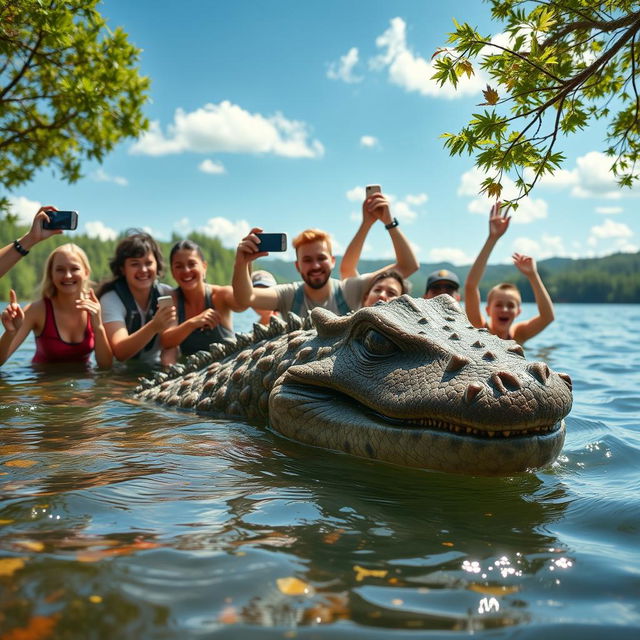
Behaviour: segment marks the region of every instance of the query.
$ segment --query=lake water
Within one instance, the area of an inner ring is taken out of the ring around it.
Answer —
[[[575,405],[567,420],[567,439],[560,459],[550,469],[503,478],[477,478],[401,468],[299,445],[265,429],[128,402],[135,378],[123,371],[77,375],[58,367],[43,374],[29,366],[34,344],[29,340],[0,372],[0,639],[237,638],[372,639],[457,638],[640,638],[640,311],[640,305],[557,305],[557,322],[528,344],[527,355],[572,375]],[[240,316],[235,328],[245,331],[255,316],[250,312]]]

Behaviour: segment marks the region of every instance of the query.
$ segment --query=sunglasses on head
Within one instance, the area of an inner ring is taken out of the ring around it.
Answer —
[[[447,283],[435,283],[429,287],[430,292],[431,291],[448,293],[452,293],[457,291],[458,287],[456,285]]]

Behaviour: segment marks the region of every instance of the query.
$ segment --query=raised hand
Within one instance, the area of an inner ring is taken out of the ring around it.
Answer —
[[[372,224],[377,220],[381,220],[386,224],[391,221],[391,216],[390,212],[389,201],[385,195],[381,193],[374,193],[363,202],[363,220]]]
[[[527,277],[531,276],[537,272],[536,262],[532,257],[517,253],[514,253],[512,256],[513,262],[516,267],[521,273]]]
[[[18,303],[15,291],[11,288],[10,293],[10,300],[9,304],[2,313],[1,317],[3,326],[4,326],[6,332],[11,333],[15,333],[22,325],[24,318],[24,312]]]
[[[491,208],[489,222],[489,236],[495,239],[499,238],[507,231],[511,217],[507,215],[507,209],[503,214],[501,211],[501,202],[497,201]]]
[[[57,211],[56,207],[48,205],[40,208],[34,217],[31,228],[27,234],[24,237],[21,242],[26,249],[30,249],[34,245],[43,240],[53,235],[61,234],[63,230],[56,230],[44,229],[42,226],[44,222],[50,222],[48,212]]]
[[[260,251],[260,243],[259,239],[255,234],[264,231],[260,228],[253,228],[249,234],[242,239],[238,246],[236,255],[243,258],[249,263],[257,258],[266,256],[269,252]]]
[[[88,293],[84,294],[82,298],[76,300],[76,308],[87,311],[89,314],[91,323],[94,331],[102,326],[101,307],[99,302],[93,289],[89,289]]]

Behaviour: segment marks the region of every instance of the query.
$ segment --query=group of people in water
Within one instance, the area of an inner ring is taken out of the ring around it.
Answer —
[[[36,345],[33,363],[88,362],[92,353],[99,368],[111,367],[114,357],[119,361],[134,360],[149,366],[166,365],[233,336],[232,313],[252,307],[266,325],[274,313],[294,312],[304,318],[314,307],[322,307],[341,315],[409,293],[407,279],[420,265],[391,211],[388,199],[381,193],[372,193],[362,204],[363,219],[341,262],[340,279],[331,277],[335,264],[330,235],[318,229],[306,229],[292,241],[301,282],[278,284],[268,271],[252,271],[253,261],[269,254],[260,250],[260,228],[255,228],[238,244],[231,286],[206,283],[207,263],[199,246],[190,240],[178,241],[170,251],[169,266],[177,288],[158,282],[164,271],[164,258],[156,241],[149,234],[136,230],[121,239],[109,264],[112,276],[95,290],[90,285],[91,270],[85,251],[71,242],[53,249],[45,264],[39,298],[22,309],[13,290],[1,317],[5,333],[0,337],[0,367],[33,331]],[[479,286],[490,255],[498,239],[508,230],[510,218],[498,202],[491,208],[488,237],[469,273],[464,288],[466,313],[472,325],[486,328],[497,336],[522,343],[544,329],[554,318],[553,305],[531,257],[513,253],[513,264],[530,282],[538,308],[538,315],[522,322],[515,322],[521,311],[521,296],[514,284],[502,283],[488,291],[485,319],[482,314]],[[388,230],[396,258],[395,263],[371,273],[359,274],[356,268],[369,230],[378,220]],[[43,207],[36,213],[29,233],[0,250],[0,278],[36,244],[59,232],[41,227],[55,207]],[[428,275],[424,299],[447,294],[460,301],[460,280],[456,274],[444,268]]]

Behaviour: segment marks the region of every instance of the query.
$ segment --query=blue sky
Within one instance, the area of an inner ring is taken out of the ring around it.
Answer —
[[[470,263],[486,237],[489,204],[477,195],[480,178],[470,158],[449,157],[438,136],[461,128],[482,98],[483,78],[473,78],[456,94],[429,81],[431,57],[453,28],[452,18],[469,21],[486,34],[499,34],[501,25],[490,23],[488,5],[475,0],[445,2],[325,0],[321,2],[282,0],[195,1],[108,0],[100,7],[112,27],[122,26],[132,42],[142,49],[140,71],[151,78],[150,103],[144,108],[153,128],[137,141],[124,142],[99,165],[85,164],[85,178],[70,186],[46,170],[11,195],[15,211],[27,220],[41,203],[80,211],[80,230],[107,237],[132,226],[144,227],[162,239],[196,230],[219,236],[232,248],[252,225],[293,236],[306,227],[321,227],[333,233],[336,254],[342,253],[357,227],[365,184],[379,183],[392,198],[393,210],[422,262]],[[492,255],[491,262],[506,262],[514,250],[542,259],[551,256],[583,257],[638,250],[640,230],[636,210],[640,188],[620,192],[608,170],[609,162],[600,152],[605,146],[600,124],[559,143],[569,158],[562,172],[541,185],[515,214],[509,230]],[[391,255],[388,234],[379,224],[371,232],[362,257],[381,258]]]

